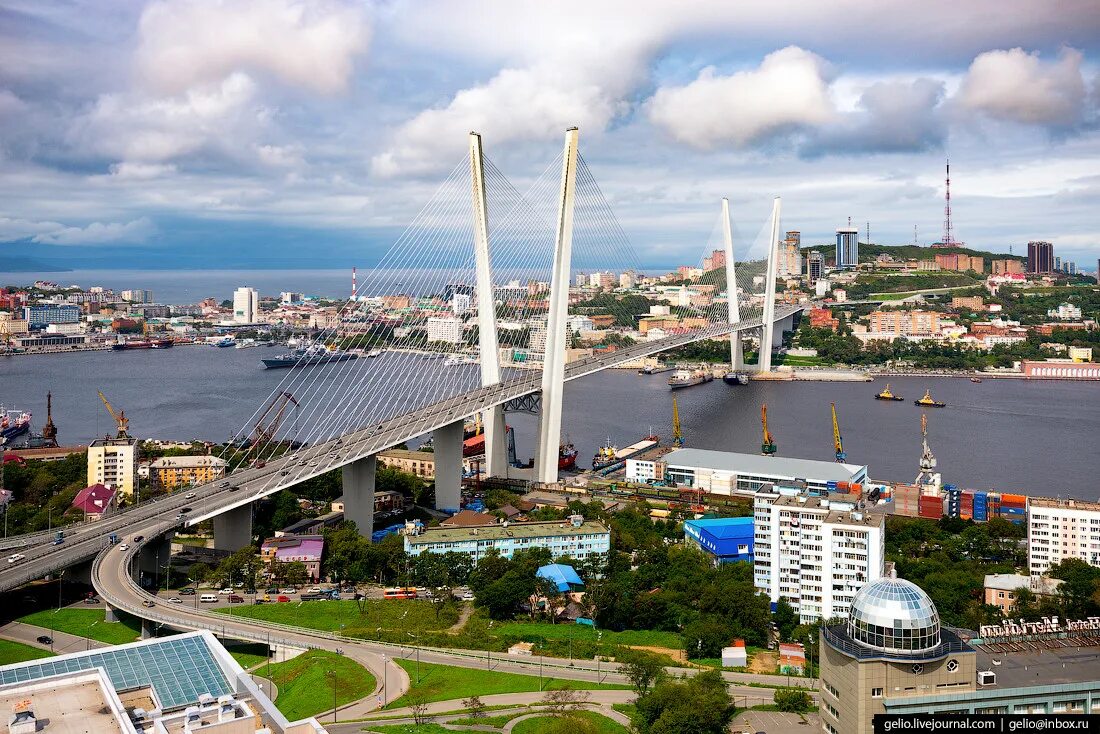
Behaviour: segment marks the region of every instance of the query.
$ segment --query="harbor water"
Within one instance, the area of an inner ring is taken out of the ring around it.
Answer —
[[[675,391],[687,446],[757,454],[761,446],[760,404],[767,401],[770,427],[782,456],[832,461],[833,448],[829,403],[836,402],[848,463],[867,464],[873,479],[910,482],[916,474],[920,443],[920,409],[912,404],[927,389],[948,407],[927,410],[930,442],[945,481],[970,488],[1097,500],[1100,493],[1100,455],[1095,446],[1100,430],[1100,384],[1062,381],[986,380],[979,384],[956,378],[891,377],[891,390],[905,398],[902,402],[876,401],[872,396],[886,385],[882,377],[871,383],[753,382],[745,386],[729,386],[719,380]],[[278,347],[237,350],[185,345],[171,349],[0,357],[0,404],[33,412],[36,430],[44,423],[46,392],[53,392],[54,417],[62,444],[83,444],[110,431],[113,425],[96,394],[101,389],[117,408],[125,409],[134,436],[164,439],[224,441],[242,427],[286,375],[286,371],[261,369],[259,359],[277,353]],[[596,448],[608,441],[624,447],[655,431],[666,444],[671,434],[671,398],[666,373],[648,376],[625,370],[607,370],[567,384],[562,435],[578,447],[578,466],[588,467]],[[515,428],[520,459],[533,454],[536,417],[510,413],[507,420]],[[475,364],[449,368],[467,370],[476,381]],[[415,368],[409,371],[411,391],[417,386]],[[339,365],[309,368],[331,370]]]

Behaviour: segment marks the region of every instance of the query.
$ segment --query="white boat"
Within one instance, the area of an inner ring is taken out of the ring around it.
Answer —
[[[369,352],[365,355],[369,358],[376,358],[381,356],[384,352],[380,349],[374,349]]]
[[[237,342],[235,346],[236,349],[244,349],[256,347],[260,346],[260,343],[254,339],[245,339],[245,340]]]
[[[695,370],[677,369],[668,380],[668,384],[672,390],[696,385],[712,380],[713,376],[710,372],[700,369]]]
[[[451,355],[446,358],[443,364],[446,367],[458,366],[463,364],[465,360],[461,357],[456,355]]]

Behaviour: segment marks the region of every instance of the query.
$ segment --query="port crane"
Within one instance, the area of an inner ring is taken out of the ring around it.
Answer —
[[[920,470],[916,478],[916,484],[921,485],[939,485],[940,481],[940,475],[935,470],[937,465],[937,461],[929,446],[927,438],[927,415],[922,412],[921,419],[922,452],[919,464]]]
[[[777,448],[773,437],[768,428],[767,419],[767,406],[764,402],[761,411],[762,430],[763,436],[761,450],[762,454],[766,456],[775,456]]]
[[[835,452],[835,459],[838,463],[846,461],[846,453],[843,448],[842,440],[835,406],[835,402],[831,404],[831,413]]]
[[[100,398],[109,413],[116,424],[117,429],[116,438],[125,439],[131,438],[128,432],[128,425],[129,419],[126,418],[124,410],[115,411],[111,404],[101,391],[97,391]]]
[[[672,443],[678,446],[684,446],[684,441],[676,398],[672,397]]]
[[[296,398],[289,392],[283,391],[270,401],[254,426],[252,442],[252,446],[256,447],[271,442],[276,435],[290,404],[297,408],[299,404]]]

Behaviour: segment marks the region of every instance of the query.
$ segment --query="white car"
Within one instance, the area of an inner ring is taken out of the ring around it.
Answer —
[[[193,499],[196,497],[196,493],[192,492],[190,492],[185,495],[185,499]]]
[[[129,549],[129,545],[125,543],[124,543],[119,546],[120,551],[126,551]]]
[[[319,594],[322,593],[322,589],[318,586],[316,586],[311,588],[309,593]]]
[[[26,557],[22,554],[13,554],[7,558],[7,563],[14,563]]]
[[[462,596],[463,601],[471,601],[475,598],[473,593],[467,590]]]
[[[168,599],[168,602],[174,604],[182,604],[182,600],[178,597],[172,597]]]
[[[222,589],[217,592],[220,595],[229,595],[234,593],[233,589],[228,587]]]

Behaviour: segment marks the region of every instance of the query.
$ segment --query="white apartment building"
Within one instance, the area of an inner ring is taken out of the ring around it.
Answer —
[[[847,615],[854,596],[865,583],[879,579],[884,575],[884,515],[853,511],[851,502],[832,502],[828,499],[795,495],[781,495],[772,487],[764,487],[754,498],[754,583],[757,591],[767,594],[773,603],[784,597],[799,614],[801,624]]]
[[[259,300],[259,294],[255,289],[247,287],[240,287],[234,291],[233,302],[233,320],[239,323],[251,324],[258,322]]]
[[[457,344],[462,343],[463,329],[463,323],[460,319],[452,318],[430,317],[427,321],[427,338],[428,342],[443,342]]]
[[[1047,314],[1049,318],[1054,318],[1060,320],[1079,320],[1083,317],[1081,308],[1069,303],[1063,303],[1055,309],[1048,310]]]
[[[1078,558],[1094,566],[1100,566],[1100,503],[1068,499],[1063,500],[1032,497],[1028,502],[1028,547],[1029,571],[1032,576],[1044,575],[1051,567],[1068,558]]]
[[[121,496],[132,497],[138,486],[138,440],[133,438],[104,438],[93,441],[89,446],[87,454],[87,485],[102,484],[119,492]]]

